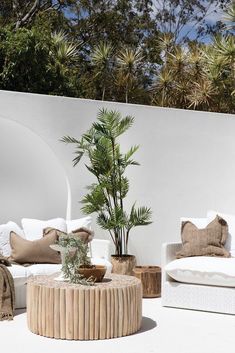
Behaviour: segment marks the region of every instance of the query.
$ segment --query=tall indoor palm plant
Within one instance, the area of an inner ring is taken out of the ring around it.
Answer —
[[[87,187],[89,191],[82,201],[83,206],[82,209],[85,214],[97,213],[97,222],[101,227],[109,232],[115,246],[115,256],[120,257],[128,257],[128,244],[130,232],[133,228],[137,226],[150,224],[151,212],[150,208],[144,207],[137,208],[134,203],[129,212],[125,208],[124,202],[129,190],[129,181],[125,175],[126,167],[139,165],[133,158],[134,153],[138,150],[138,146],[133,146],[126,153],[122,153],[120,147],[118,140],[119,136],[126,132],[132,126],[134,119],[130,115],[122,118],[120,112],[103,109],[98,112],[98,121],[93,123],[91,128],[87,132],[83,134],[80,140],[67,136],[62,137],[62,142],[75,144],[76,148],[75,150],[76,156],[73,161],[76,166],[84,155],[88,158],[90,164],[85,166],[96,178],[96,182]]]

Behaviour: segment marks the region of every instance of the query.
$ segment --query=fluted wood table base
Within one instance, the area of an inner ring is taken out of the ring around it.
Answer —
[[[129,335],[137,331],[141,327],[142,313],[142,292],[141,281],[135,277],[113,274],[103,280],[104,282],[95,284],[95,286],[86,286],[71,284],[67,282],[58,282],[53,279],[59,274],[48,276],[36,276],[29,279],[27,286],[27,315],[28,327],[33,333],[52,338],[83,340],[106,339]]]

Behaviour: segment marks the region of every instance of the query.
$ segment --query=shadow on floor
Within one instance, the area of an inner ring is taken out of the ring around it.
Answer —
[[[24,309],[16,309],[14,313],[14,317],[15,316],[22,314],[26,312],[26,308],[22,308]]]
[[[156,321],[155,321],[150,318],[143,316],[142,318],[142,322],[140,330],[135,334],[139,334],[150,330],[155,328],[156,326],[157,328],[157,324]]]

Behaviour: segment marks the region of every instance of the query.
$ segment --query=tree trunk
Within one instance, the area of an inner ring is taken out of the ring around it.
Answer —
[[[161,295],[161,268],[157,266],[136,266],[133,271],[134,275],[141,280],[142,284],[143,292],[143,297],[149,298],[154,297],[160,297]]]

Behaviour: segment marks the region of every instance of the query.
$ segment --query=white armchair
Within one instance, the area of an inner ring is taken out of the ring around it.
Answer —
[[[171,278],[165,271],[165,266],[176,258],[175,253],[180,249],[181,245],[180,243],[165,243],[162,247],[162,305],[168,307],[172,307],[190,309],[207,311],[224,313],[235,314],[235,288],[233,287],[220,286],[195,284],[178,282]],[[232,260],[231,265],[232,267],[234,258],[224,260]]]

